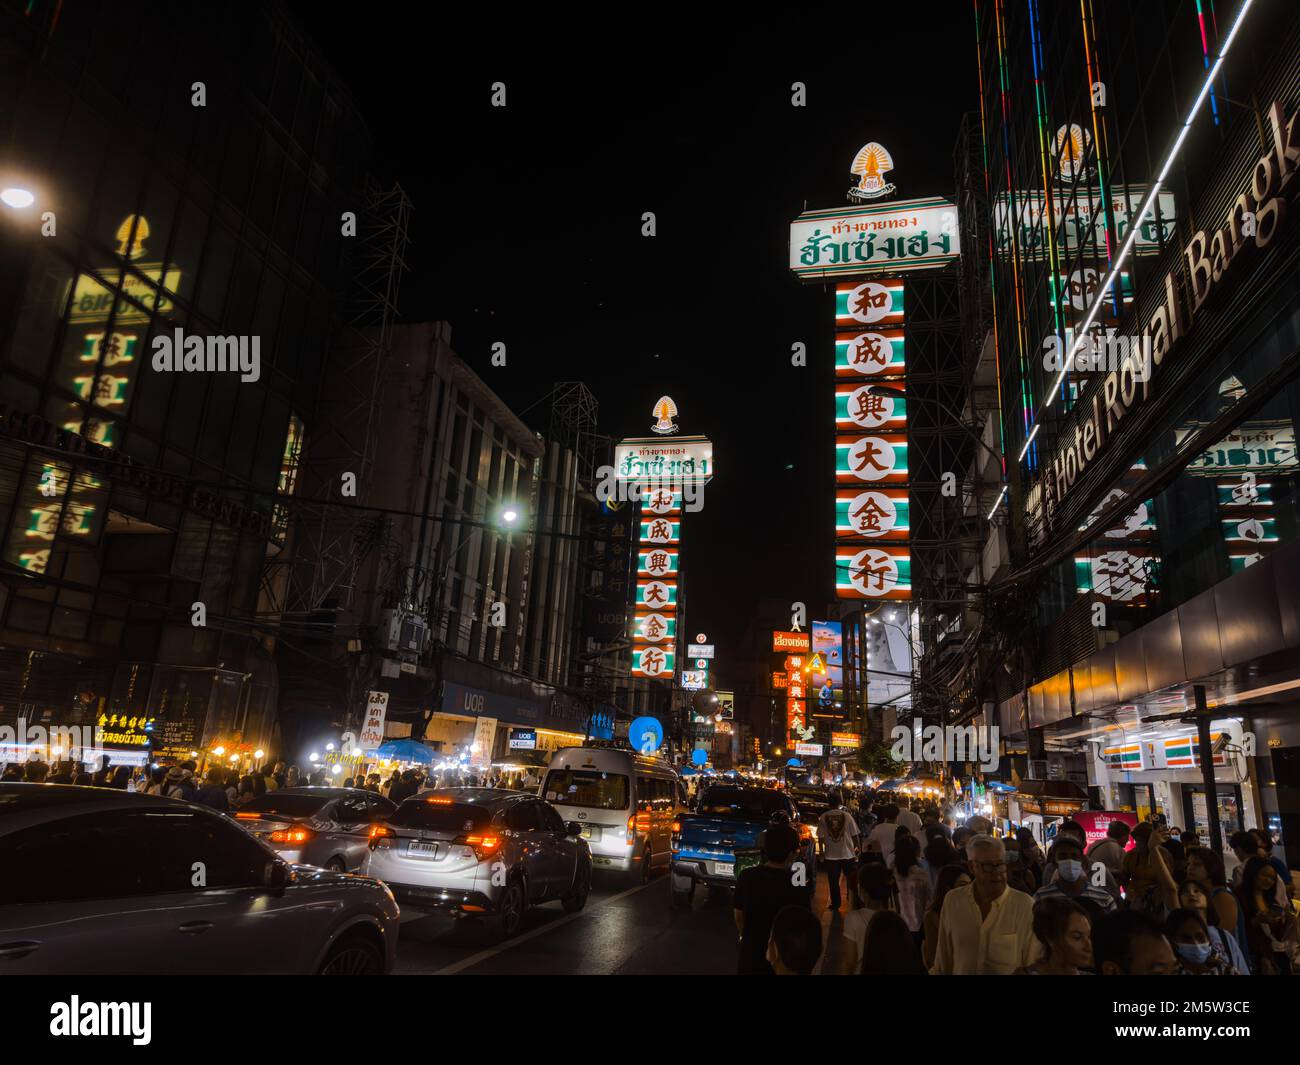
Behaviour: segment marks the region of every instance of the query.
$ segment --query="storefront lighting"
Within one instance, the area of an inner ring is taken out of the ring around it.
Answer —
[[[326,748],[327,751],[333,751],[335,748],[335,744],[331,742],[332,743],[327,743]]]
[[[254,753],[254,757],[259,760],[263,759],[265,756],[265,752],[261,749],[257,749]]]
[[[333,775],[337,775],[341,774],[343,770],[341,765],[336,763],[333,767],[331,771]]]
[[[1110,273],[1097,291],[1097,295],[1081,328],[1076,333],[1077,339],[1070,353],[1063,361],[1062,367],[1038,414],[1050,406],[1067,373],[1074,356],[1087,342],[1089,331],[1106,299],[1112,285],[1118,277],[1143,223],[1152,207],[1193,123],[1217,76],[1252,4],[1254,0],[1243,0],[1235,21],[1213,65],[1208,71],[1202,86],[1172,147],[1136,218],[1131,223],[1129,235],[1113,264]]]
[[[316,752],[312,752],[309,756],[309,761],[314,763],[319,761],[319,754]]]
[[[218,757],[224,755],[225,751],[224,746],[219,746],[214,748],[212,753]]]
[[[30,207],[35,201],[35,196],[33,192],[25,188],[14,186],[9,186],[0,191],[0,201],[10,208],[23,209]]]

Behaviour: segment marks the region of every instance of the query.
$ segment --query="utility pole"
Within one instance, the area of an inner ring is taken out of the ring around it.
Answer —
[[[1217,794],[1213,760],[1213,747],[1210,730],[1211,718],[1204,685],[1193,685],[1198,735],[1198,757],[1200,762],[1206,801],[1207,818],[1209,826],[1211,848],[1217,853],[1223,853],[1222,833],[1218,815]]]

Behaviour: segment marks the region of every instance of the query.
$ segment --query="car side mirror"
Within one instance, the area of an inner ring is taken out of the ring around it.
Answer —
[[[290,871],[288,865],[282,861],[274,860],[267,863],[264,878],[264,884],[269,893],[279,896],[283,895],[290,879]]]
[[[565,823],[565,830],[567,835],[572,836],[580,836],[582,832],[582,827],[579,822],[573,821],[569,821]]]

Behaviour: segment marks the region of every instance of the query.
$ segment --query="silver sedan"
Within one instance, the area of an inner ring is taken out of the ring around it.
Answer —
[[[318,866],[338,872],[357,871],[366,859],[370,825],[384,820],[396,810],[396,805],[381,795],[362,789],[319,787],[276,789],[236,809],[234,816],[240,825],[275,849],[286,861]]]
[[[0,923],[0,974],[102,974],[385,973],[395,961],[399,912],[391,891],[370,878],[289,864],[225,816],[180,800],[72,785],[6,783],[0,789]]]
[[[454,917],[483,916],[493,921],[502,938],[516,934],[529,906],[557,899],[569,913],[583,909],[591,888],[592,857],[577,822],[564,822],[554,807],[533,795],[496,789],[456,788],[428,791],[405,801],[387,822],[373,826],[370,853],[362,871],[387,883],[405,910],[445,910]]]

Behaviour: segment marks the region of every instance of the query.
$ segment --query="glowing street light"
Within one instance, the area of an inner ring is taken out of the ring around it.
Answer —
[[[30,207],[35,201],[35,195],[31,190],[17,186],[8,186],[0,190],[0,202],[13,209],[24,209]]]

